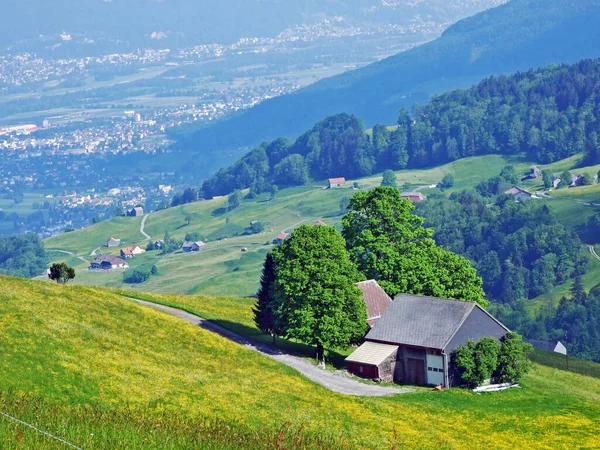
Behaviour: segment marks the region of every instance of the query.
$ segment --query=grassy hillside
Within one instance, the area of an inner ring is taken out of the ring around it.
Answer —
[[[66,286],[2,277],[0,281],[0,410],[17,415],[86,449],[134,448],[274,448],[281,428],[290,429],[293,442],[296,429],[312,440],[303,447],[284,446],[279,448],[397,448],[405,445],[414,448],[553,448],[594,447],[600,420],[600,386],[597,379],[538,365],[522,383],[523,388],[482,396],[460,390],[440,392],[426,391],[387,398],[359,398],[335,394],[302,378],[297,372],[211,333],[163,313],[143,307],[105,290],[74,286]],[[12,448],[61,448],[55,444],[0,418],[0,441]],[[235,300],[204,297],[180,297],[184,302],[232,321],[240,320]]]
[[[353,184],[350,180],[345,187],[329,190],[322,189],[325,184],[280,190],[272,201],[268,201],[266,196],[244,201],[241,207],[231,212],[226,211],[227,199],[223,198],[184,205],[149,214],[144,230],[155,240],[162,239],[166,230],[172,237],[183,239],[186,233],[198,232],[208,244],[205,250],[199,254],[184,254],[180,252],[161,257],[157,251],[149,252],[128,261],[132,267],[152,263],[157,265],[160,273],[142,285],[128,286],[146,291],[169,293],[201,293],[217,295],[253,295],[256,291],[265,254],[271,247],[272,240],[282,231],[289,231],[298,225],[323,220],[326,224],[339,225],[341,217],[340,199],[354,195]],[[446,173],[454,173],[456,180],[455,190],[473,186],[482,180],[498,174],[505,164],[513,164],[521,171],[526,171],[530,164],[496,155],[464,159],[432,169],[403,171],[397,172],[398,186],[409,183],[411,189],[422,189],[425,194],[429,191],[428,186],[437,184]],[[45,244],[48,249],[66,250],[87,258],[91,251],[104,244],[110,236],[126,240],[124,245],[144,239],[139,231],[141,219],[125,217],[111,220],[80,230],[46,239]],[[69,261],[78,269],[75,283],[116,287],[123,287],[122,272],[101,273],[88,271],[86,263],[57,252],[49,252],[52,260]],[[233,236],[243,232],[253,220],[261,221],[266,229],[262,234]],[[381,182],[381,175],[358,180],[361,189],[378,186]],[[185,217],[191,216],[191,223],[186,226]],[[118,249],[111,249],[111,253],[118,254]],[[235,283],[231,283],[231,276],[235,276]],[[98,253],[109,251],[105,248]]]
[[[184,254],[180,252],[164,256],[157,251],[149,252],[128,261],[132,268],[155,263],[160,273],[141,285],[125,285],[120,271],[101,273],[87,271],[88,264],[63,253],[49,252],[52,261],[64,261],[76,267],[77,271],[75,282],[79,284],[137,289],[149,292],[248,296],[256,292],[265,254],[272,246],[271,241],[282,231],[289,231],[299,224],[312,223],[318,220],[337,226],[341,218],[339,203],[341,198],[353,196],[352,180],[345,187],[326,191],[319,185],[280,190],[271,202],[264,196],[251,200],[245,200],[240,208],[230,212],[226,211],[227,198],[223,198],[184,205],[152,213],[147,217],[145,230],[154,240],[162,239],[166,230],[172,236],[182,240],[188,232],[198,232],[208,244],[205,250],[198,254]],[[423,170],[397,171],[397,184],[410,183],[410,189],[420,189],[426,194],[437,191],[427,187],[439,182],[447,172],[454,174],[457,183],[449,192],[475,186],[480,181],[497,175],[505,164],[513,164],[519,173],[525,173],[532,163],[494,155],[463,159],[443,166]],[[104,244],[110,236],[124,239],[124,245],[145,239],[139,231],[141,219],[124,217],[44,240],[47,248],[70,251],[89,260],[91,251]],[[578,231],[590,215],[600,212],[600,206],[592,205],[596,193],[600,193],[600,184],[595,186],[551,191],[552,199],[544,200],[565,224]],[[559,173],[566,168],[571,168],[573,172],[583,171],[592,173],[598,166],[575,169],[583,163],[576,157],[543,167]],[[590,258],[590,271],[584,280],[588,288],[596,284],[600,270],[600,261]],[[550,299],[559,299],[570,287],[570,282],[539,298],[536,304],[543,305]],[[265,225],[265,231],[261,234],[233,236],[243,232],[252,220],[259,220]],[[371,188],[381,184],[381,175],[358,180],[361,189]],[[527,188],[534,191],[542,188],[539,179],[524,183]],[[191,223],[186,226],[185,217],[191,216]],[[111,253],[118,254],[118,249],[110,249]],[[98,253],[109,251],[104,247]]]

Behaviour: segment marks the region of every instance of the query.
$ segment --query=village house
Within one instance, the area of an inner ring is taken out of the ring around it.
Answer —
[[[143,207],[139,206],[133,208],[127,212],[127,215],[133,217],[139,217],[144,215],[144,211]]]
[[[570,187],[575,187],[583,185],[583,176],[578,174],[573,174],[571,178],[571,182],[569,186]]]
[[[328,181],[328,185],[329,189],[335,188],[336,187],[340,187],[344,185],[345,185],[346,181],[344,177],[341,177],[337,178],[330,178]]]
[[[559,341],[548,341],[531,339],[531,340],[527,341],[535,348],[546,350],[564,355],[567,355],[567,350],[565,346]]]
[[[111,255],[98,255],[90,265],[90,269],[101,270],[106,270],[125,269],[129,267],[125,260],[117,256]]]
[[[562,180],[558,177],[554,176],[552,178],[552,184],[554,189],[558,189],[559,186]]]
[[[346,359],[347,369],[352,373],[361,377],[397,383],[419,385],[439,385],[450,387],[460,384],[459,376],[450,371],[451,365],[450,357],[453,350],[471,340],[478,341],[484,337],[493,337],[500,340],[509,330],[476,303],[470,302],[404,294],[399,294],[376,322],[365,338],[365,342]]]
[[[402,192],[401,194],[401,198],[410,200],[414,202],[422,201],[426,199],[426,197],[420,192]]]
[[[164,245],[164,240],[156,240],[154,243],[154,247],[157,249],[162,249]]]
[[[107,242],[107,247],[110,248],[119,247],[121,242],[121,240],[120,239],[116,239],[112,237],[110,237]]]
[[[357,287],[362,291],[362,297],[365,302],[367,311],[367,321],[370,327],[373,327],[377,321],[392,303],[392,299],[387,294],[374,279],[357,283]]]
[[[290,236],[290,233],[281,233],[273,240],[273,244],[280,244]]]
[[[520,201],[522,202],[535,197],[531,193],[519,187],[514,187],[504,192],[507,194],[514,196],[515,201]]]
[[[197,241],[195,242],[185,241],[182,247],[183,252],[196,252],[200,251],[205,247],[205,243],[201,242],[203,241]]]
[[[530,169],[529,178],[538,178],[542,177],[542,170],[540,169],[536,166],[532,166]]]
[[[134,244],[125,248],[121,249],[120,254],[122,258],[132,258],[136,255],[141,254],[145,252],[145,250],[138,245]]]

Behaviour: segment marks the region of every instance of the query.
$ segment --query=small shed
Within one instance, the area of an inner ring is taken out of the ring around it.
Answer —
[[[119,247],[121,243],[121,241],[120,239],[116,239],[112,237],[110,237],[107,242],[107,247],[110,248]]]
[[[450,373],[452,351],[470,340],[477,341],[484,337],[493,337],[499,340],[509,332],[507,328],[476,303],[463,301],[403,294],[399,294],[374,325],[365,338],[365,343],[347,358],[348,370],[358,376],[415,385],[442,385],[447,388],[461,383],[456,373]],[[390,347],[383,348],[372,344],[383,344],[396,347],[396,352]],[[382,360],[382,354],[389,351]]]
[[[554,176],[552,178],[552,184],[554,189],[557,189],[562,181],[561,178]]]
[[[205,245],[206,244],[201,241],[192,242],[190,241],[185,241],[182,247],[183,252],[198,252],[202,250],[205,246]]]
[[[565,346],[558,340],[554,341],[548,341],[531,339],[531,340],[527,341],[535,348],[551,351],[557,353],[564,355],[567,355],[567,350]]]
[[[133,217],[140,217],[144,215],[144,211],[143,207],[139,206],[137,206],[128,211],[127,215]]]
[[[329,189],[337,187],[341,187],[341,186],[345,185],[346,181],[344,177],[340,177],[338,178],[330,178],[328,181],[328,185]]]
[[[420,192],[402,192],[401,194],[401,198],[410,200],[414,202],[422,201],[426,199],[426,197]]]
[[[290,234],[291,233],[281,233],[273,240],[273,244],[279,244],[281,243],[288,238],[289,238]]]

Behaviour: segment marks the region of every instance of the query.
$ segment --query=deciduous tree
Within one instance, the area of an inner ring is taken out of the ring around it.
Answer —
[[[291,237],[273,250],[277,276],[274,286],[274,295],[278,305],[276,316],[284,335],[317,347],[317,358],[324,364],[325,352],[337,348],[344,348],[364,335],[367,326],[366,307],[361,297],[361,293],[355,285],[358,280],[358,274],[347,253],[344,240],[334,228],[329,226],[312,226],[304,225],[294,230]]]
[[[400,292],[475,301],[484,306],[487,305],[482,287],[482,280],[477,275],[475,270],[466,259],[436,246],[431,237],[433,232],[423,226],[424,219],[412,213],[414,207],[410,201],[401,199],[399,192],[395,189],[387,187],[379,187],[370,191],[356,193],[351,200],[348,214],[342,219],[343,233],[352,259],[364,277],[377,280],[381,286],[389,295],[394,296]]]
[[[65,263],[53,263],[50,268],[48,275],[49,278],[59,283],[65,284],[69,281],[75,278],[75,272],[74,268],[70,267]]]

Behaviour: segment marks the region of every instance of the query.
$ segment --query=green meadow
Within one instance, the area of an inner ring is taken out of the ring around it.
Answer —
[[[290,368],[203,329],[156,310],[139,305],[111,290],[0,277],[0,409],[85,449],[289,448],[397,449],[402,448],[593,448],[600,430],[600,378],[557,369],[555,364],[537,364],[521,383],[522,388],[482,395],[459,389],[438,392],[425,390],[379,399],[339,395],[309,381]],[[203,313],[213,319],[252,329],[248,299],[223,298],[203,296],[168,296],[169,301]],[[5,448],[65,448],[43,436],[0,416],[0,440]]]

